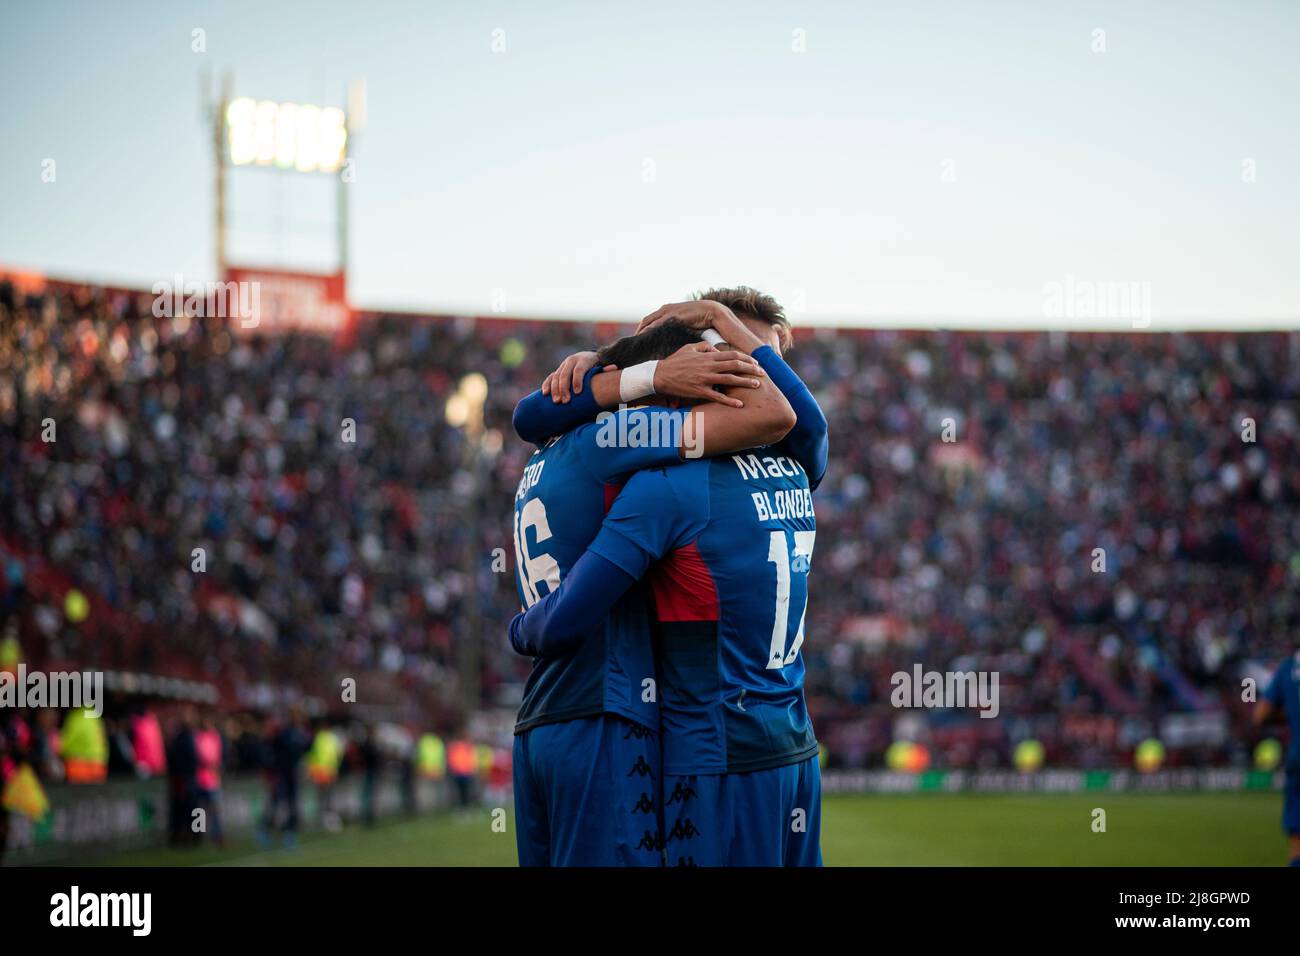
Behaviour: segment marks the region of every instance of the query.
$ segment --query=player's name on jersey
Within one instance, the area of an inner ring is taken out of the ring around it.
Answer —
[[[753,453],[743,455],[731,455],[732,459],[736,464],[744,480],[754,480],[764,478],[796,478],[807,473],[796,459],[786,456],[759,456]]]
[[[806,486],[752,492],[751,496],[759,521],[781,520],[795,518],[815,518],[811,492]],[[795,459],[785,456],[761,456],[752,453],[745,455],[731,455],[744,481],[765,479],[798,478],[806,474],[802,466]]]
[[[752,492],[751,496],[759,521],[782,520],[794,518],[815,518],[810,489],[804,488],[791,488],[768,491]]]
[[[531,463],[526,466],[520,481],[517,487],[516,500],[522,500],[531,488],[536,485],[547,462],[543,459],[536,462]]]

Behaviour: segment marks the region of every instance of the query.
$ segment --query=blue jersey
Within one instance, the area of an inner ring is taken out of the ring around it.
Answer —
[[[805,704],[803,642],[808,578],[816,527],[807,473],[795,459],[758,451],[640,472],[632,477],[615,500],[591,549],[635,578],[648,575],[657,614],[655,641],[660,680],[660,715],[665,774],[708,774],[749,772],[797,763],[817,754],[817,744]]]
[[[1290,739],[1287,753],[1286,766],[1289,771],[1300,772],[1300,650],[1292,656],[1284,660],[1277,669],[1265,694],[1265,699],[1285,713],[1289,725]]]
[[[514,512],[516,584],[521,603],[526,609],[554,590],[598,533],[608,500],[618,491],[615,483],[637,468],[663,467],[680,461],[677,444],[669,439],[678,432],[686,411],[662,408],[626,409],[549,441],[529,458],[516,492]],[[526,685],[516,725],[516,734],[543,722],[565,721],[607,712],[618,714],[657,731],[657,705],[653,695],[642,692],[645,680],[654,680],[654,669],[650,632],[650,611],[644,589],[636,587],[621,599],[597,633],[591,633],[571,655],[536,660]],[[641,434],[660,440],[627,442],[628,429],[621,420],[636,416],[653,415],[660,422],[677,419],[677,430],[656,424]]]

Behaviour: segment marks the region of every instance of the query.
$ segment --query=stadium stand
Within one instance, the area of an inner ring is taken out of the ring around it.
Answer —
[[[1042,740],[1049,766],[1099,767],[1130,762],[1134,746],[1178,715],[1220,727],[1169,748],[1171,765],[1238,765],[1248,759],[1240,680],[1283,654],[1300,618],[1300,422],[1300,335],[999,333],[802,329],[790,360],[819,397],[831,426],[831,471],[815,498],[819,523],[805,646],[810,706],[833,767],[877,766],[906,715],[890,706],[890,674],[921,662],[926,668],[1000,672],[1002,720],[980,720],[972,711],[916,715],[937,767],[1008,767],[1017,739]],[[34,293],[0,282],[0,615],[16,625],[26,660],[49,669],[97,667],[168,674],[208,682],[245,707],[267,693],[334,695],[341,675],[364,678],[370,698],[417,724],[450,726],[458,709],[457,649],[477,575],[484,704],[511,707],[529,666],[510,653],[503,631],[515,609],[509,501],[530,450],[509,431],[512,406],[568,353],[614,335],[617,326],[409,315],[362,315],[343,341],[302,334],[244,336],[214,320],[154,318],[148,292],[58,282]],[[461,374],[473,368],[489,380],[481,456],[465,455],[465,432],[446,422],[445,405]],[[87,612],[69,616],[63,597],[73,586],[88,598]],[[356,422],[355,443],[342,439],[345,418]],[[42,440],[45,419],[56,424],[57,441]],[[493,571],[495,549],[505,549],[505,572]],[[200,547],[206,570],[191,570]]]

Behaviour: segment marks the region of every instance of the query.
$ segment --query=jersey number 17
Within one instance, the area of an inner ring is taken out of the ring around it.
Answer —
[[[805,585],[803,604],[799,611],[799,624],[793,642],[787,650],[791,578],[792,569],[807,576],[812,556],[816,534],[815,530],[793,531],[793,548],[791,550],[785,529],[770,532],[768,562],[776,564],[775,613],[767,669],[780,669],[795,661],[804,640],[804,620],[807,602],[807,589]]]

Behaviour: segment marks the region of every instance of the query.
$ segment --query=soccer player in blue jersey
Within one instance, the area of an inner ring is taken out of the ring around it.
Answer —
[[[517,841],[521,866],[657,866],[661,864],[659,715],[646,595],[637,589],[626,589],[587,629],[574,651],[537,660],[527,683],[516,726],[514,773]],[[715,454],[781,438],[794,422],[789,404],[747,356],[715,357],[700,346],[697,333],[671,322],[632,342],[624,339],[600,353],[600,366],[640,366],[642,361],[660,362],[665,368],[651,367],[648,384],[664,391],[666,381],[689,393],[704,383],[741,385],[743,409],[718,401],[696,409],[624,408],[609,422],[591,422],[545,442],[528,462],[516,492],[514,526],[518,592],[524,608],[555,592],[597,532],[618,480],[639,468],[675,466],[684,454]],[[529,434],[529,409],[551,401],[536,392],[520,403],[515,423]],[[608,441],[610,435],[627,437],[642,425],[640,442]],[[597,366],[589,380],[618,376]],[[569,403],[563,414],[585,413],[579,403]],[[695,374],[681,371],[704,358]],[[588,388],[589,400],[604,389]]]
[[[665,845],[669,865],[819,865],[820,792],[817,747],[803,696],[803,620],[815,530],[810,477],[805,467],[778,447],[633,474],[613,504],[598,536],[557,589],[512,622],[510,639],[518,651],[546,657],[568,654],[648,570],[656,612],[656,655],[660,674]],[[799,440],[819,479],[825,468],[825,418],[789,368],[768,353],[764,367],[796,406],[816,422]],[[680,304],[663,308],[643,323],[650,331],[670,316],[723,326],[732,343],[758,357],[763,348],[746,328],[710,306]]]
[[[1289,724],[1290,738],[1286,754],[1283,814],[1283,828],[1289,839],[1290,867],[1300,867],[1300,650],[1279,665],[1254,713],[1256,726],[1263,726],[1283,712]]]

